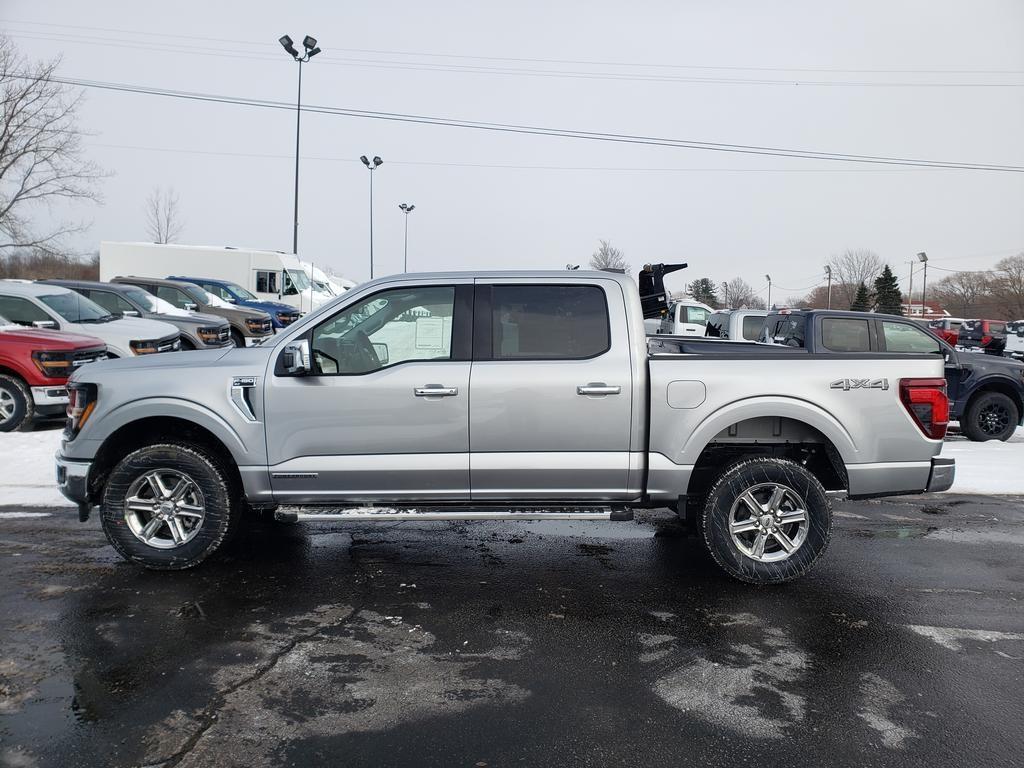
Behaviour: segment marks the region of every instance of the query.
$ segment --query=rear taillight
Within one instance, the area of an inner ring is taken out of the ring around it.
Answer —
[[[983,347],[991,343],[992,339],[992,335],[982,335],[980,342]]]
[[[901,379],[899,386],[900,398],[908,412],[925,435],[930,439],[939,440],[943,439],[947,430],[949,419],[949,406],[945,379],[940,378],[932,379]]]

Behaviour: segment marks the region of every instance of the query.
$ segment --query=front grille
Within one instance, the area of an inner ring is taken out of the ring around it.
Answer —
[[[268,318],[260,323],[260,334],[267,334],[271,333],[273,329],[271,320]]]
[[[230,338],[230,326],[225,326],[221,328],[218,334],[218,340],[221,342],[227,342]]]
[[[107,359],[107,353],[105,348],[94,348],[90,349],[76,351],[73,356],[72,365],[76,367],[92,362]]]
[[[169,338],[160,340],[155,344],[157,353],[162,353],[176,351],[180,349],[180,337],[171,337]]]

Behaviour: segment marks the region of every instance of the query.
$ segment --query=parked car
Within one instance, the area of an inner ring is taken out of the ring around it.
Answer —
[[[179,331],[173,325],[153,320],[129,317],[119,318],[80,294],[60,286],[35,283],[17,283],[0,281],[0,314],[15,324],[82,334],[99,338],[106,344],[108,355],[112,357],[128,357],[177,351],[181,348]]]
[[[190,312],[177,308],[136,286],[80,280],[43,280],[41,284],[58,285],[73,290],[98,304],[116,317],[141,317],[165,322],[177,327],[181,335],[181,346],[182,350],[214,349],[232,345],[229,322],[218,316]]]
[[[231,327],[230,336],[237,347],[254,346],[262,343],[273,336],[273,326],[269,315],[262,311],[236,307],[210,294],[198,286],[173,280],[128,276],[122,277],[114,277],[110,282],[115,284],[136,286],[179,309],[213,315],[227,320]]]
[[[747,341],[756,341],[759,336],[768,310],[744,310],[719,310],[711,314],[707,320],[705,332],[706,336],[724,340]]]
[[[789,312],[785,310],[768,314],[761,341],[791,346],[815,353],[835,353],[851,355],[899,353],[942,357],[950,404],[950,419],[959,421],[961,432],[973,441],[1007,440],[1024,421],[1024,365],[1007,358],[961,352],[906,318],[869,313],[817,310]],[[855,379],[843,379],[844,386],[872,386],[876,381],[859,376]]]
[[[68,378],[79,366],[106,358],[106,347],[100,339],[88,336],[20,326],[0,316],[0,433],[28,428],[36,418],[50,418],[62,415],[68,400],[66,384]]]
[[[707,319],[713,310],[707,305],[692,299],[685,299],[672,302],[669,306],[667,314],[662,318],[656,333],[663,335],[692,336],[703,336]]]
[[[946,317],[933,320],[928,323],[930,331],[951,346],[956,346],[958,342],[959,330],[964,320],[960,318]]]
[[[978,319],[964,320],[959,330],[957,346],[967,351],[982,352],[992,355],[1002,355],[1006,342],[1006,325],[1005,321]]]
[[[197,354],[135,366],[114,362],[75,374],[66,437],[57,460],[59,487],[84,516],[100,504],[102,526],[114,548],[131,561],[164,571],[192,567],[216,550],[247,509],[277,509],[281,521],[536,519],[631,519],[633,508],[675,506],[686,523],[699,529],[716,562],[738,580],[761,584],[790,580],[807,571],[827,547],[831,523],[830,492],[858,497],[945,490],[953,483],[954,462],[940,457],[948,410],[940,355],[818,355],[811,361],[803,351],[677,336],[645,337],[638,287],[630,277],[603,271],[405,274],[371,281],[298,321],[261,348],[225,351],[216,361]],[[854,375],[886,382],[887,387],[849,388],[828,385]]]
[[[244,288],[229,281],[212,279],[175,276],[171,276],[166,279],[195,284],[212,294],[233,305],[266,312],[270,316],[274,329],[280,329],[286,327],[301,317],[301,313],[296,309],[284,303],[262,300]]]
[[[1024,360],[1024,320],[1018,320],[1007,324],[1006,329],[1007,335],[1004,350],[1004,356],[1017,360]]]

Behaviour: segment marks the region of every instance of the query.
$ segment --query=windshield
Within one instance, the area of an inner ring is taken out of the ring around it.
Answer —
[[[132,286],[133,287],[123,289],[123,294],[140,306],[146,311],[156,314],[169,315],[188,316],[189,313],[176,307],[169,302],[163,299],[153,295],[142,289]]]
[[[301,292],[310,288],[310,282],[308,277],[304,271],[300,270],[287,270],[287,273],[295,289]]]
[[[56,312],[65,320],[72,323],[91,323],[108,322],[115,319],[114,315],[80,294],[69,291],[65,293],[40,296],[41,301]]]
[[[224,288],[238,299],[247,301],[252,300],[258,300],[255,295],[237,284],[231,283],[224,283]]]

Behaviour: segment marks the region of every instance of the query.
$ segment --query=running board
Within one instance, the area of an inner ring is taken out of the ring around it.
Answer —
[[[467,520],[516,520],[525,521],[548,520],[597,520],[628,521],[633,519],[632,509],[607,506],[502,507],[498,508],[450,507],[311,507],[279,508],[274,515],[275,519],[281,522],[327,522],[405,520]]]

